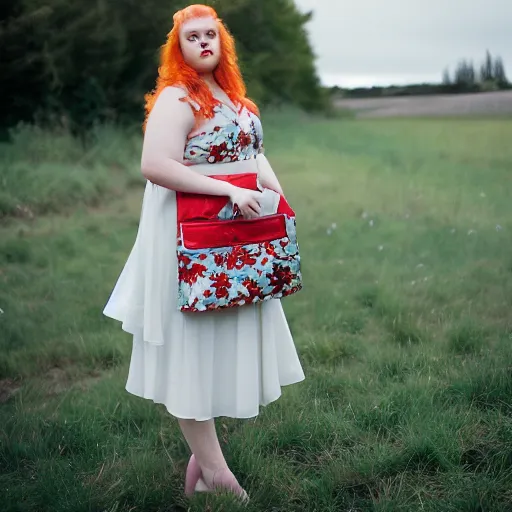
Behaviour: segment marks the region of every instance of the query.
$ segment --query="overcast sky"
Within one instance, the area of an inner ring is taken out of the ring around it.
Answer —
[[[317,57],[317,68],[324,84],[350,86],[385,85],[391,83],[406,83],[426,81],[441,81],[443,69],[448,66],[452,71],[460,58],[472,59],[479,67],[487,49],[494,55],[503,57],[508,78],[512,80],[512,0],[294,0],[302,12],[313,11],[313,19],[307,26],[312,44]]]

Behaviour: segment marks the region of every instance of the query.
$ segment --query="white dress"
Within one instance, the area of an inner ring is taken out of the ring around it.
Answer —
[[[260,405],[265,406],[281,396],[281,387],[304,380],[305,376],[280,301],[275,299],[261,303],[212,312],[182,313],[177,308],[176,208],[176,192],[147,181],[143,198],[141,216],[135,243],[103,311],[105,315],[122,322],[122,329],[133,335],[133,345],[126,387],[128,392],[164,405],[174,417],[204,420],[221,416],[236,418],[250,418],[258,415]],[[229,161],[236,161],[257,170],[257,156],[262,153],[262,131],[259,119],[245,108],[239,114],[223,103],[215,109],[215,118],[206,122],[188,136],[182,162],[187,165],[197,165],[198,171],[209,175],[231,173]]]

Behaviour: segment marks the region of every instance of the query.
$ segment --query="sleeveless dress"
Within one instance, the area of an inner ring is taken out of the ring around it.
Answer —
[[[130,393],[164,405],[170,414],[179,418],[202,420],[223,416],[235,418],[250,418],[259,415],[259,407],[267,405],[281,396],[281,387],[304,380],[305,376],[279,299],[218,311],[191,313],[180,312],[177,307],[176,204],[176,192],[148,181],[145,186],[140,220],[136,240],[103,311],[106,316],[122,322],[122,329],[133,335],[133,346],[125,389]],[[256,159],[263,151],[263,133],[259,118],[245,108],[237,112],[223,102],[215,108],[215,116],[188,134],[182,164],[197,165],[198,172],[209,175],[230,174],[230,162],[238,162],[237,167],[254,169],[257,173]]]

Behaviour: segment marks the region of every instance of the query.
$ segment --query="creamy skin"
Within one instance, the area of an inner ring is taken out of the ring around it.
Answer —
[[[181,28],[180,33],[180,46],[185,62],[200,73],[212,73],[219,63],[221,54],[219,29],[216,21],[210,17],[197,18],[186,21]]]

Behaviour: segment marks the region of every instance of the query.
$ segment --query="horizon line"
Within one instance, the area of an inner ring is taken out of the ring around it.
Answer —
[[[337,87],[349,89],[354,88],[388,87],[397,86],[408,86],[422,84],[441,84],[442,80],[439,74],[363,74],[319,73],[320,80],[323,86],[328,87]]]

